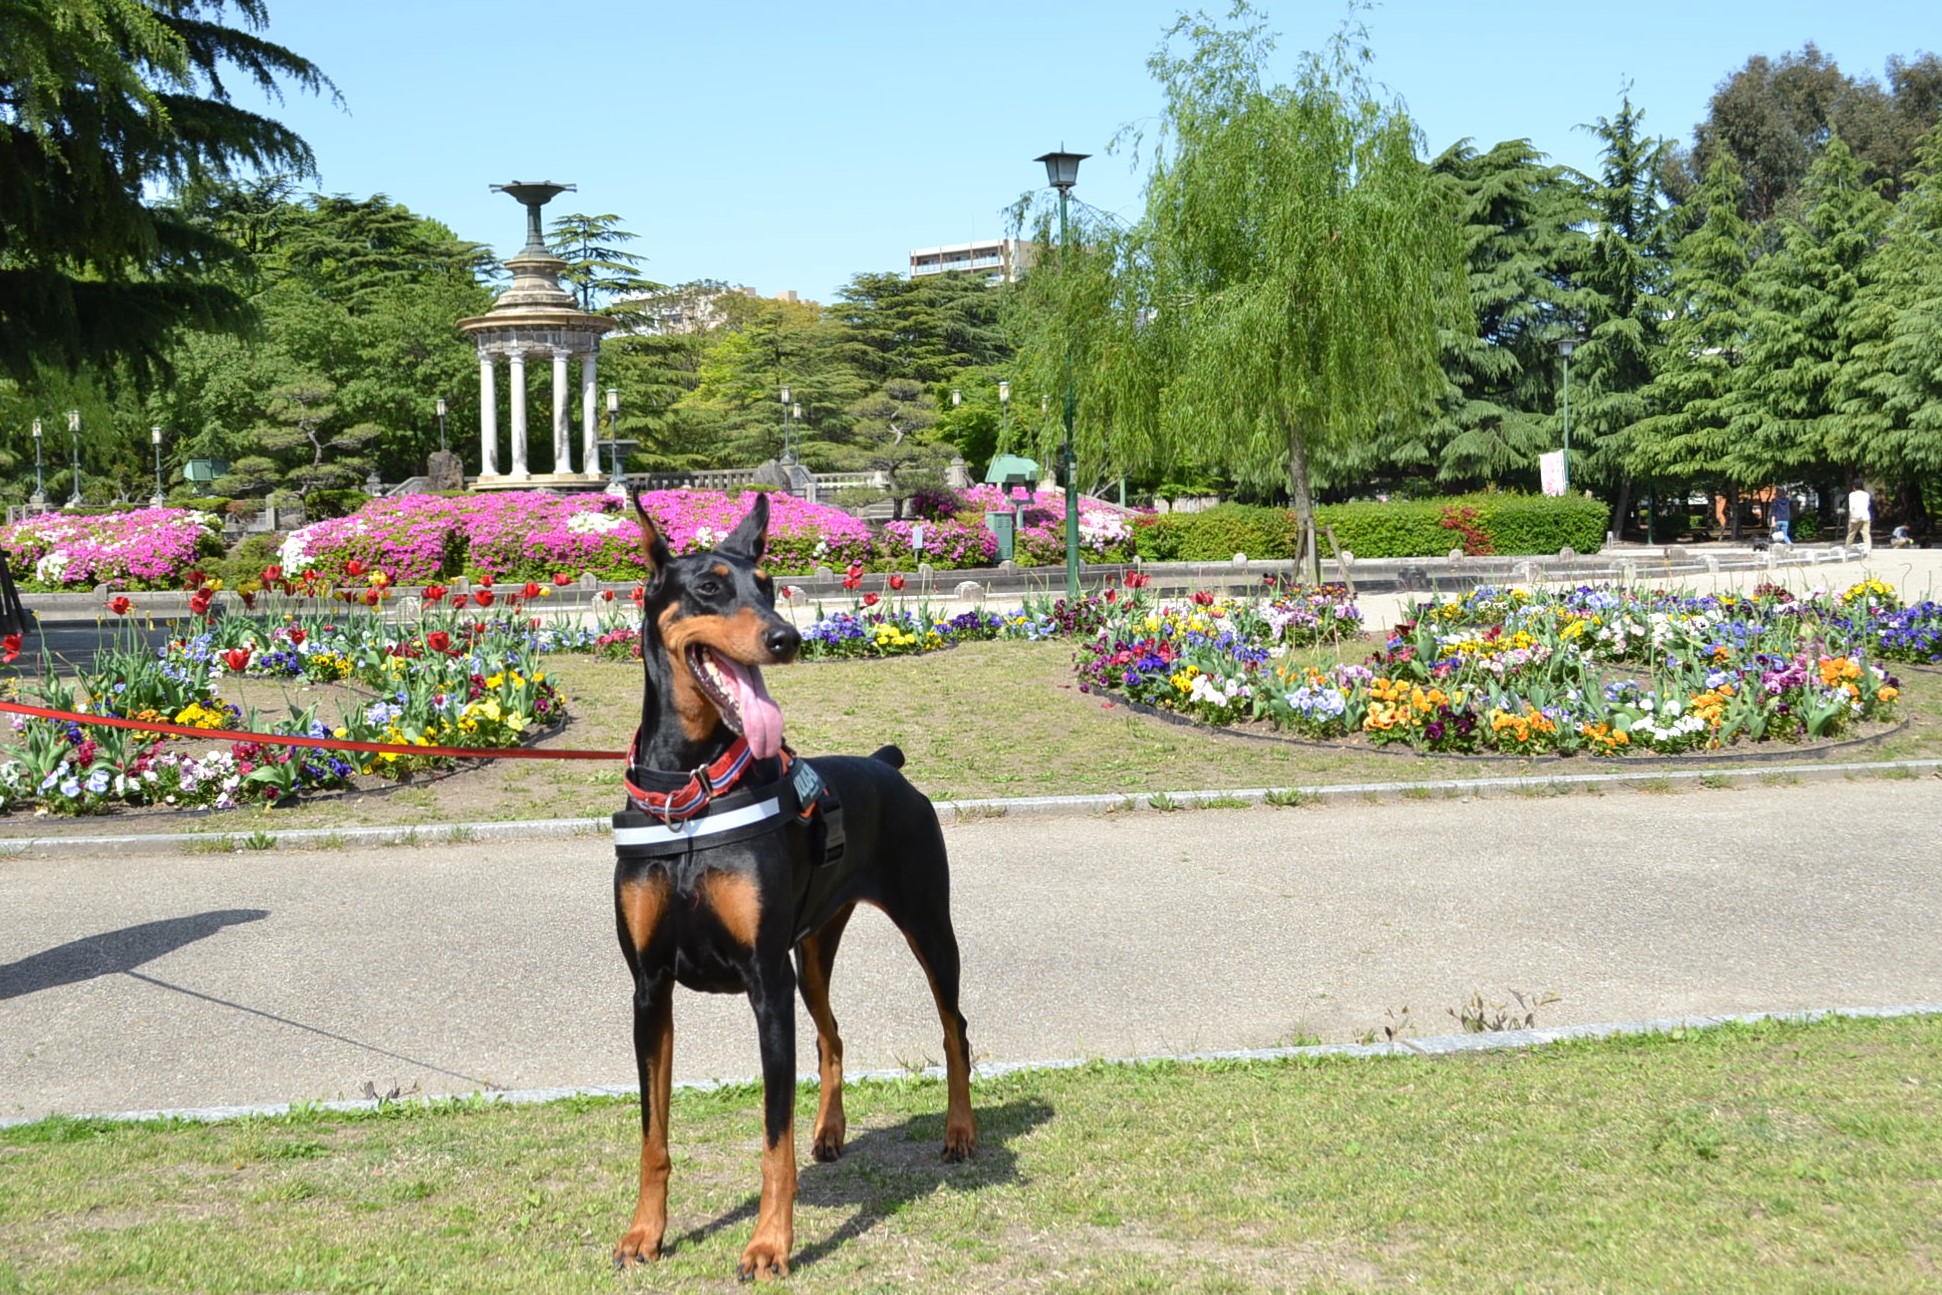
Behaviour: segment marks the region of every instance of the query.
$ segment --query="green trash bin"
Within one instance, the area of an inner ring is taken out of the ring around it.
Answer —
[[[1016,536],[1016,516],[1012,510],[995,510],[985,512],[985,523],[996,539],[998,560],[1011,560],[1014,556]]]

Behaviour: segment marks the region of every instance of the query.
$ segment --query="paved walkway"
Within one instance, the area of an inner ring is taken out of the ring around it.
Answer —
[[[1653,795],[1419,802],[975,823],[949,828],[972,1045],[991,1061],[1262,1046],[1306,1036],[1352,1040],[1407,1004],[1425,1036],[1449,1031],[1448,1008],[1478,989],[1558,992],[1541,1026],[1707,1013],[1942,1001],[1942,786],[1927,778]],[[0,861],[0,1116],[327,1099],[416,1084],[428,1093],[632,1082],[627,984],[614,943],[608,843],[587,840],[334,852]],[[833,995],[855,1071],[936,1060],[940,1041],[920,972],[886,920],[866,911],[847,936]],[[682,1079],[754,1075],[758,1055],[744,1002],[681,993],[676,1068]],[[799,1028],[805,1072],[814,1068],[807,1023]]]

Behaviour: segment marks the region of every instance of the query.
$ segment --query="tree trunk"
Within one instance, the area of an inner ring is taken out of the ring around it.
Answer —
[[[1320,584],[1320,563],[1315,541],[1314,513],[1304,439],[1300,427],[1284,414],[1282,420],[1289,446],[1289,475],[1290,493],[1297,521],[1298,538],[1296,559],[1303,583],[1311,586]]]
[[[1619,488],[1614,506],[1611,532],[1615,540],[1622,543],[1625,539],[1632,488],[1632,480],[1628,473],[1621,476]]]
[[[1730,523],[1729,538],[1737,543],[1741,538],[1740,493],[1736,484],[1728,483],[1726,490]]]

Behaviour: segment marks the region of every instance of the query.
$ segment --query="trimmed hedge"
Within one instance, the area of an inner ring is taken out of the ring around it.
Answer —
[[[1603,547],[1610,509],[1599,500],[1494,493],[1426,500],[1328,505],[1317,508],[1318,525],[1332,526],[1338,543],[1361,559],[1440,557],[1457,547],[1485,551],[1467,544],[1465,528],[1445,524],[1462,519],[1499,555],[1549,554],[1567,546],[1584,555]],[[1292,510],[1225,503],[1200,513],[1142,515],[1134,521],[1139,553],[1148,561],[1226,561],[1238,552],[1262,561],[1292,559],[1297,542]]]

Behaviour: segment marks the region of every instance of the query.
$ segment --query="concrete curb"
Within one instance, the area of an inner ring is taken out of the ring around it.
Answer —
[[[1228,1062],[1261,1062],[1308,1058],[1355,1058],[1432,1057],[1541,1047],[1562,1041],[1595,1040],[1772,1021],[1806,1024],[1832,1018],[1888,1019],[1942,1014],[1942,1003],[1655,1018],[1644,1020],[1424,1038],[1377,1044],[1332,1044],[1107,1058],[1075,1058],[981,1064],[974,1068],[974,1081],[1018,1074],[1076,1069],[1092,1065],[1134,1066],[1161,1063],[1205,1064]],[[172,1120],[206,1123],[281,1116],[300,1111],[367,1113],[406,1102],[427,1107],[464,1101],[526,1105],[584,1097],[634,1097],[640,1092],[637,1085],[596,1085],[474,1092],[446,1096],[160,1109],[34,1118],[0,1117],[0,1129],[22,1127],[50,1117],[134,1122]],[[846,1077],[846,1082],[894,1081],[917,1077],[942,1081],[946,1071],[939,1065],[917,1071],[885,1070],[859,1072]],[[759,1084],[759,1075],[737,1079],[712,1079],[674,1084],[676,1090],[705,1091]],[[798,1086],[815,1087],[815,1074],[799,1074]]]
[[[1489,794],[1550,795],[1603,787],[1663,789],[1778,780],[1828,780],[1855,776],[1942,776],[1942,758],[1893,761],[1779,764],[1715,769],[1690,767],[1599,773],[1536,773],[1521,776],[1352,783],[1280,788],[1213,789],[988,799],[937,802],[940,820],[955,824],[993,819],[1069,816],[1110,813],[1252,807],[1270,803],[1270,796],[1295,804],[1346,798],[1485,796]],[[611,830],[610,816],[582,818],[276,831],[256,827],[246,831],[104,836],[0,838],[0,860],[27,855],[90,855],[110,851],[173,849],[188,852],[243,852],[251,850],[311,850],[603,836]]]

